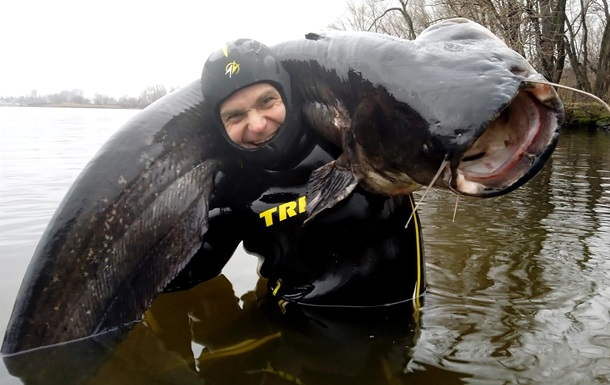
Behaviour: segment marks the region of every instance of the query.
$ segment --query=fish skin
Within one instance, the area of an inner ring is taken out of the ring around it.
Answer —
[[[537,84],[533,80],[544,80],[525,59],[483,26],[462,17],[441,22],[425,30],[413,41],[367,32],[334,32],[308,35],[308,40],[280,43],[274,47],[293,78],[305,103],[305,117],[318,133],[343,149],[342,157],[313,173],[309,183],[308,212],[310,218],[344,198],[358,184],[370,192],[388,195],[407,194],[431,183],[444,161],[449,162],[434,185],[461,195],[488,197],[503,195],[526,183],[540,170],[555,148],[563,118],[563,105],[552,86]],[[477,160],[473,149],[479,149],[483,159]],[[509,120],[503,126],[500,119],[502,112]],[[503,152],[493,150],[499,146],[506,146]]]

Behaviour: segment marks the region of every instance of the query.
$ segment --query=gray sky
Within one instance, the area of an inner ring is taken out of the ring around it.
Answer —
[[[136,96],[147,87],[162,84],[167,87],[182,86],[199,78],[202,65],[209,54],[228,40],[240,37],[251,37],[270,45],[281,41],[300,37],[309,32],[318,32],[341,15],[345,8],[346,0],[310,0],[298,2],[289,0],[175,0],[159,2],[139,0],[107,0],[100,2],[81,0],[17,0],[3,2],[0,9],[0,96],[23,96],[35,88],[42,95],[73,89],[82,89],[87,97],[100,93],[115,97],[125,95]]]

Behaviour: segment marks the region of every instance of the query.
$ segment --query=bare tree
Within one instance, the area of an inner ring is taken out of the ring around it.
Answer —
[[[347,12],[346,16],[340,18],[329,27],[340,30],[370,31],[395,36],[402,38],[411,40],[416,38],[417,34],[430,25],[431,23],[425,0],[350,0],[347,4]]]
[[[593,94],[605,96],[610,100],[610,12],[608,2],[607,0],[601,0],[600,2],[602,6],[600,10],[602,16],[600,21],[602,33],[602,36],[598,56],[598,62],[594,71],[596,75],[596,79],[593,90]]]
[[[578,88],[590,92],[602,98],[610,99],[610,14],[607,0],[578,0],[578,5],[574,5],[568,9],[568,17],[566,21],[566,48],[574,84]]]
[[[548,79],[553,82],[559,82],[563,74],[566,56],[565,42],[566,6],[566,0],[530,0],[528,8],[528,13],[530,20],[530,35],[533,39],[534,49],[534,53],[533,57],[538,65],[538,70]]]
[[[112,105],[117,104],[117,102],[115,98],[99,93],[95,93],[93,100],[93,104],[98,105]]]
[[[589,61],[590,57],[588,52],[589,36],[588,26],[586,21],[589,10],[591,4],[591,0],[579,0],[580,8],[574,7],[568,11],[571,16],[566,21],[566,44],[567,52],[571,65],[571,69],[576,87],[585,91],[591,92],[591,86],[588,69],[590,65]]]
[[[139,97],[139,107],[143,108],[157,100],[166,95],[167,93],[165,86],[161,85],[157,85],[153,87],[152,86],[148,87],[143,91],[141,93]]]

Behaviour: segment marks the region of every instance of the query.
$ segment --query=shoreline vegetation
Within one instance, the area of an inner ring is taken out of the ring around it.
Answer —
[[[99,108],[122,109],[142,109],[145,107],[130,107],[115,103],[109,104],[100,104],[80,103],[72,102],[50,103],[27,103],[29,104],[10,103],[4,102],[0,99],[0,107],[40,107],[63,108]]]
[[[51,104],[29,105],[25,107],[41,107],[64,108],[92,108],[113,109],[144,109],[140,108],[127,107],[119,104],[101,104],[97,105],[76,103],[70,102],[65,102],[63,103]]]
[[[604,106],[599,103],[588,103],[577,102],[572,103],[564,102],[565,117],[563,126],[569,128],[585,128],[589,130],[593,130],[600,129],[610,131],[610,113]]]
[[[85,97],[83,90],[79,89],[63,90],[57,93],[46,95],[39,94],[37,90],[33,90],[27,95],[17,97],[11,96],[0,96],[0,106],[50,107],[71,108],[102,108],[125,109],[143,109],[152,103],[177,89],[177,87],[173,87],[168,91],[164,85],[149,86],[136,97],[127,95],[117,98],[96,92],[92,98]]]

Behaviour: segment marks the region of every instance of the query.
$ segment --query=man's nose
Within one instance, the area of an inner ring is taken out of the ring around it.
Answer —
[[[248,123],[249,127],[248,127],[250,131],[257,132],[261,132],[265,129],[267,122],[267,120],[264,115],[260,113],[257,111],[252,111],[250,114]]]

